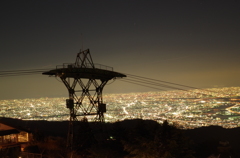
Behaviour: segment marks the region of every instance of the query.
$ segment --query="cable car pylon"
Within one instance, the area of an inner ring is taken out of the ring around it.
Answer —
[[[72,149],[73,145],[74,135],[74,122],[78,121],[78,117],[82,116],[95,115],[95,121],[104,122],[104,114],[106,111],[106,104],[104,104],[102,95],[103,89],[106,84],[110,80],[118,78],[126,77],[126,75],[118,72],[114,72],[112,67],[107,66],[93,63],[91,55],[89,49],[78,52],[75,63],[69,64],[64,64],[56,67],[56,69],[41,73],[44,75],[59,77],[62,81],[66,87],[68,91],[69,97],[66,101],[66,106],[69,110],[70,114],[68,135],[67,142],[67,146]]]

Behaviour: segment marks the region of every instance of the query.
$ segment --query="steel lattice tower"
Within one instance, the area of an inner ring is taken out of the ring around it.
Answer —
[[[93,63],[91,55],[89,49],[84,51],[80,51],[77,55],[75,63],[71,64],[65,64],[58,66],[54,69],[43,73],[43,75],[47,75],[59,77],[62,81],[68,90],[69,95],[69,99],[66,100],[66,107],[70,110],[70,115],[68,135],[68,139],[67,146],[72,148],[73,144],[74,130],[74,122],[78,121],[78,116],[96,115],[95,120],[96,121],[104,122],[104,114],[106,111],[106,104],[103,103],[102,92],[104,87],[109,80],[115,79],[121,77],[126,77],[126,75],[116,72],[114,72],[112,67],[102,65]],[[84,100],[86,97],[89,102],[88,104]]]

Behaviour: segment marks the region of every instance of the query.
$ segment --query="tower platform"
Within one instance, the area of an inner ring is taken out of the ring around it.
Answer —
[[[64,64],[60,69],[59,66],[52,70],[45,72],[41,73],[44,75],[55,76],[59,77],[74,78],[93,79],[108,80],[109,80],[120,77],[125,77],[127,76],[121,73],[115,72],[112,70],[108,70],[111,67],[107,67],[103,65],[97,64],[98,65],[102,67],[98,68],[94,68],[96,67],[90,68],[84,68],[75,67],[74,64],[70,65],[69,64],[67,65]],[[104,68],[108,68],[108,69],[104,69]]]

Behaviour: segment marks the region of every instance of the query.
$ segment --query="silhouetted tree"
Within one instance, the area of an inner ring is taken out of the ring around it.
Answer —
[[[124,156],[123,148],[121,143],[120,141],[121,135],[119,130],[121,130],[122,129],[120,125],[121,124],[99,123],[95,125],[94,136],[96,141],[91,147],[88,151],[89,151],[90,155],[91,158],[115,158],[123,158]]]
[[[85,116],[83,119],[79,121],[77,125],[78,128],[75,134],[75,138],[74,143],[75,141],[74,147],[75,145],[75,150],[79,151],[83,151],[88,148],[90,148],[92,143],[94,142],[94,138],[92,130],[90,126],[87,118]]]
[[[190,141],[182,134],[181,130],[177,129],[175,126],[169,125],[167,121],[166,121],[161,125],[155,126],[151,126],[147,127],[146,121],[141,121],[127,134],[126,139],[122,140],[124,148],[124,150],[128,152],[130,154],[129,155],[125,157],[138,158],[193,158],[193,153],[191,149],[190,148]]]
[[[148,127],[146,123],[148,122],[141,120],[136,120],[136,124],[135,125],[130,131],[126,131],[125,137],[123,139],[122,137],[122,142],[124,149],[124,150],[128,152],[128,155],[124,157],[129,158],[154,158],[156,154],[156,150],[154,146],[154,140],[155,126],[152,126]]]
[[[170,124],[166,121],[163,122],[163,123],[159,128],[155,136],[155,145],[157,149],[157,153],[158,157],[163,158],[193,158],[193,150],[191,149],[192,141],[191,141],[186,137],[185,137],[180,129],[178,129],[173,125],[168,125]]]

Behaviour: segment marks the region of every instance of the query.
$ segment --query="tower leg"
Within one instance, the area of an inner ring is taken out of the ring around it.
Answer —
[[[95,119],[94,120],[98,122],[104,122],[104,114],[106,111],[106,104],[103,104],[102,92],[104,87],[108,81],[109,80],[102,80],[98,81],[95,79],[88,79],[88,81],[84,83],[82,79],[78,78],[74,78],[72,82],[71,83],[70,78],[61,78],[69,93],[69,99],[66,100],[66,104],[69,109],[70,115],[69,122],[69,126],[67,142],[67,147],[71,149],[72,151],[74,144],[74,123],[79,120],[76,118],[79,116],[96,115]],[[83,101],[86,96],[89,101],[89,104],[83,104]],[[80,89],[75,88],[78,86]]]

